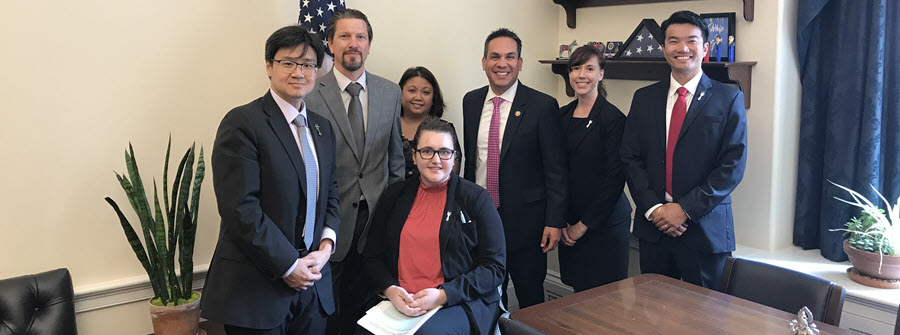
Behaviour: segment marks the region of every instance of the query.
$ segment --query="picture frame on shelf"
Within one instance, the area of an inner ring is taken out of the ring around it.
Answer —
[[[709,61],[716,62],[734,62],[734,57],[736,42],[737,42],[735,25],[736,15],[733,11],[726,13],[705,13],[700,15],[708,26],[709,32],[708,40],[709,44]]]

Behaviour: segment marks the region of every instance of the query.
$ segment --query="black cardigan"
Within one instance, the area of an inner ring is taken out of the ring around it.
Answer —
[[[439,233],[441,266],[445,283],[441,285],[447,296],[447,307],[462,304],[470,316],[470,321],[481,329],[488,329],[493,320],[479,316],[494,315],[487,306],[500,299],[498,288],[502,283],[505,271],[506,249],[502,222],[487,190],[452,173],[447,188],[447,200],[444,210],[449,216],[443,215]],[[392,285],[398,285],[398,264],[400,235],[414,201],[420,183],[419,178],[411,178],[388,187],[376,207],[364,252],[364,271],[375,292],[380,293]]]

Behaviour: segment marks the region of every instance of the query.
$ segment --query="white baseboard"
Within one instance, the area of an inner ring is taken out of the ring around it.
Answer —
[[[76,287],[74,292],[75,312],[78,313],[91,311],[131,303],[138,301],[145,301],[151,299],[154,295],[149,279],[146,275],[142,275],[114,280],[100,283]],[[195,266],[192,289],[197,290],[202,289],[206,276],[209,264]]]
[[[568,295],[573,294],[574,292],[573,288],[561,282],[560,272],[548,269],[547,274],[545,278],[544,284],[545,290],[545,301],[549,301],[558,298]]]

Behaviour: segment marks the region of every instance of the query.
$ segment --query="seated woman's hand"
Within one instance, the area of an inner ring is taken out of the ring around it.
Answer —
[[[418,292],[413,296],[414,302],[408,305],[412,307],[420,308],[423,313],[443,305],[447,302],[447,297],[445,292],[443,289],[427,288]]]
[[[404,288],[395,285],[392,285],[385,290],[384,294],[391,302],[396,309],[405,315],[413,317],[424,314],[427,310],[411,306],[415,301],[412,295],[408,293]]]

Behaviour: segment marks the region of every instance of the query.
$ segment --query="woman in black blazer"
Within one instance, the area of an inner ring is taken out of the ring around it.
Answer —
[[[606,92],[601,82],[604,72],[605,61],[600,50],[590,46],[584,46],[577,49],[569,59],[569,79],[578,99],[560,109],[563,128],[566,132],[569,169],[568,226],[562,230],[563,238],[559,253],[560,272],[563,283],[572,286],[576,292],[581,291],[626,278],[628,269],[628,247],[631,207],[623,192],[625,178],[618,152],[623,132],[626,117],[621,111],[605,99]]]
[[[381,198],[375,210],[364,254],[364,271],[374,289],[371,293],[386,296],[400,312],[412,316],[420,315],[438,306],[444,306],[421,327],[416,334],[427,334],[453,330],[459,333],[487,334],[500,313],[498,288],[503,282],[506,253],[503,227],[498,213],[485,189],[450,172],[454,164],[456,133],[448,122],[432,117],[420,124],[413,141],[416,145],[414,159],[419,171],[418,177],[390,185]],[[430,278],[424,285],[421,278]],[[424,229],[430,233],[419,233]]]

